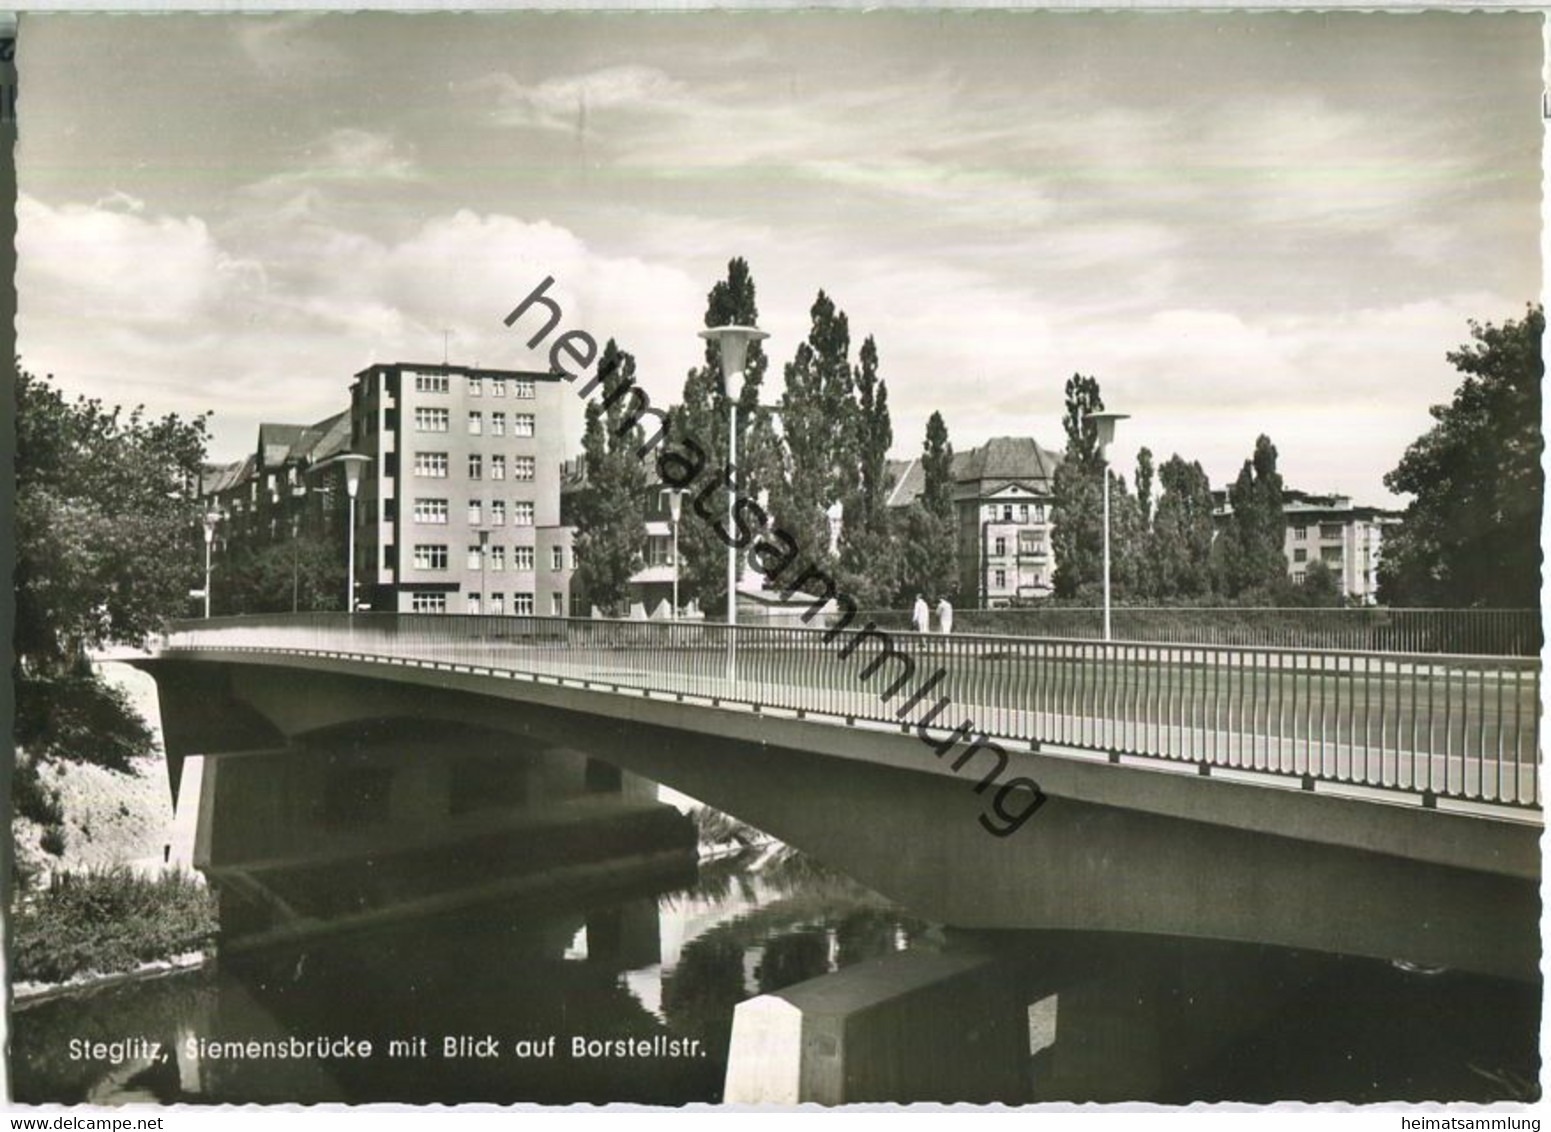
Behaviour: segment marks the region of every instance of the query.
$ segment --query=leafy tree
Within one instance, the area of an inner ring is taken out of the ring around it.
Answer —
[[[1210,594],[1212,588],[1211,557],[1214,530],[1213,505],[1209,480],[1198,461],[1187,463],[1176,453],[1159,469],[1158,477],[1161,489],[1153,522],[1148,557],[1154,597],[1162,602],[1200,600]]]
[[[631,399],[620,396],[605,407],[603,399],[589,400],[585,416],[583,459],[587,488],[577,503],[576,538],[577,584],[593,603],[612,615],[622,615],[628,602],[628,580],[644,565],[647,475],[645,463],[637,455],[645,439],[641,427],[623,427]],[[599,373],[614,373],[604,390],[633,384],[636,367],[635,358],[608,340],[599,363]]]
[[[1155,476],[1154,459],[1150,449],[1144,446],[1138,452],[1135,476],[1136,496],[1144,527],[1150,532],[1153,520],[1153,489]]]
[[[670,413],[671,436],[692,439],[706,451],[706,482],[726,467],[728,415],[726,388],[715,343],[707,342],[703,364],[687,373],[681,401]],[[757,407],[769,362],[760,343],[750,345],[745,367],[745,383],[740,402],[740,491],[754,499],[776,479],[779,451],[767,413]],[[726,607],[726,546],[706,523],[686,520],[680,529],[681,601],[693,600],[709,612]],[[759,316],[754,279],[745,260],[737,257],[729,262],[727,277],[717,282],[708,294],[704,323],[707,328],[729,325],[757,325]],[[726,497],[718,493],[717,513],[725,511]]]
[[[857,467],[855,487],[846,500],[840,543],[840,571],[838,578],[843,590],[864,609],[888,605],[899,588],[901,562],[886,499],[893,484],[887,468],[887,456],[893,441],[887,385],[878,375],[878,355],[875,341],[870,335],[863,343],[854,377],[856,400],[854,408]]]
[[[954,511],[952,461],[953,451],[946,424],[940,412],[934,411],[928,421],[923,449],[922,466],[924,482],[922,500],[927,510],[940,518],[952,520]]]
[[[821,289],[811,309],[809,337],[797,347],[793,361],[785,366],[785,389],[780,405],[785,474],[772,488],[771,511],[776,524],[790,533],[809,560],[826,565],[830,562],[830,529],[828,509],[854,488],[856,482],[855,439],[856,420],[853,412],[848,319]]]
[[[1340,607],[1346,602],[1340,578],[1325,561],[1317,559],[1307,564],[1302,582],[1286,581],[1286,593],[1276,604],[1300,607]]]
[[[1090,417],[1104,408],[1099,382],[1091,376],[1075,374],[1066,382],[1063,427],[1067,437],[1065,455],[1052,480],[1051,539],[1055,568],[1052,580],[1054,596],[1068,600],[1100,592],[1102,584],[1103,522],[1103,460],[1099,449],[1097,427]]]
[[[1245,462],[1227,497],[1231,510],[1214,547],[1218,590],[1225,596],[1241,601],[1265,600],[1284,585],[1288,571],[1284,552],[1285,522],[1282,505],[1283,482],[1277,470],[1277,450],[1267,435],[1258,436],[1253,456]]]
[[[244,540],[216,561],[212,600],[213,609],[217,614],[290,612],[294,607],[300,611],[330,611],[342,608],[345,585],[345,552],[336,539],[301,531],[293,541],[287,537],[264,546]]]
[[[70,402],[51,382],[19,369],[16,385],[16,655],[24,673],[43,677],[69,670],[90,651],[113,644],[138,645],[187,604],[187,592],[202,578],[203,548],[197,489],[208,435],[204,415],[187,421],[171,415],[152,421],[138,408],[128,414],[82,397]]]
[[[1522,319],[1497,325],[1469,323],[1473,341],[1446,355],[1464,376],[1450,404],[1431,407],[1435,425],[1411,445],[1384,481],[1392,491],[1413,496],[1399,527],[1386,539],[1379,568],[1380,599],[1394,605],[1536,607],[1540,592],[1540,528],[1543,497],[1541,406],[1543,307],[1531,305]]]
[[[900,557],[898,587],[895,593],[896,603],[910,604],[917,593],[933,595],[959,594],[960,586],[957,559],[957,524],[953,496],[953,451],[946,424],[940,412],[933,412],[926,425],[922,452],[923,488],[921,497],[910,504],[898,521],[900,533],[897,539]],[[964,593],[961,598],[967,601],[973,596]]]
[[[24,786],[13,795],[18,815],[45,826],[47,849],[63,851],[58,800],[37,778],[40,768],[66,759],[124,771],[153,750],[152,733],[122,693],[103,682],[89,664],[90,653],[111,645],[139,646],[187,605],[187,593],[202,577],[203,547],[198,490],[207,440],[206,417],[150,419],[138,408],[128,413],[85,398],[67,399],[51,381],[18,368],[16,381],[15,648],[16,739]]]

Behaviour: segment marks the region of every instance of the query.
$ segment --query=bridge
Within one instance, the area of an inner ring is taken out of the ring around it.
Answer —
[[[922,916],[965,929],[1076,928],[1245,940],[1531,978],[1538,965],[1540,663],[1538,659],[887,632],[866,626],[828,629],[536,618],[357,613],[250,617],[176,623],[143,666],[158,679],[173,790],[186,755],[208,755],[200,815],[204,867],[242,856],[240,844],[217,850],[213,826],[256,804],[273,814],[303,801],[220,787],[226,758],[257,750],[303,752],[314,739],[372,726],[457,726],[620,767],[698,798],[819,857]]]

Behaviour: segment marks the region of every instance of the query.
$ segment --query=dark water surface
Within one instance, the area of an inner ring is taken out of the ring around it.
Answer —
[[[694,883],[667,891],[637,882],[630,889],[492,903],[456,914],[268,948],[197,971],[41,1003],[12,1015],[13,1094],[21,1102],[633,1102],[670,1105],[721,1100],[734,1008],[745,999],[908,949],[991,948],[1009,958],[997,993],[1028,1009],[1030,1039],[997,1070],[1023,1100],[1492,1100],[1528,1100],[1536,1094],[1539,986],[1368,960],[1208,941],[1079,933],[1010,933],[974,938],[937,928],[795,855],[755,851],[702,864]],[[287,1036],[370,1039],[378,1046],[370,1059],[230,1060],[190,1055],[190,1041],[279,1039]],[[975,1003],[964,1003],[966,1018],[938,1017],[932,1025],[966,1027],[962,1067],[947,1066],[948,1079],[984,1080],[988,1050],[973,1042]],[[111,1059],[71,1057],[71,1041],[159,1041],[165,1056]],[[662,1039],[645,1057],[571,1056],[574,1040]],[[471,1049],[493,1036],[501,1057],[446,1056],[449,1036]],[[670,1040],[686,1051],[699,1042],[698,1056],[668,1055]],[[410,1043],[389,1057],[390,1040]]]

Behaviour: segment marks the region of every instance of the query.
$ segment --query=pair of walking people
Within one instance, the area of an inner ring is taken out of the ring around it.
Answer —
[[[928,634],[931,630],[931,613],[925,597],[917,593],[912,613],[912,625],[916,632]],[[947,597],[943,596],[939,601],[936,608],[936,614],[940,633],[945,634],[951,633],[953,622],[953,608]]]

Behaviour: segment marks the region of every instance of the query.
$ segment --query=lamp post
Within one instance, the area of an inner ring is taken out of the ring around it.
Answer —
[[[212,549],[216,525],[221,517],[219,512],[213,509],[205,513],[202,520],[205,550],[204,572],[205,576],[203,598],[203,617],[208,620],[211,616]]]
[[[770,337],[767,333],[750,326],[729,325],[700,331],[700,337],[717,345],[729,408],[728,470],[729,476],[728,509],[728,537],[736,530],[735,509],[738,494],[737,441],[738,403],[741,399],[745,380],[745,366],[749,345]],[[731,630],[736,624],[736,593],[738,566],[737,547],[729,543],[727,577],[727,622]],[[735,658],[734,633],[729,631],[728,679],[735,679]]]
[[[336,464],[343,465],[348,502],[346,605],[347,613],[353,614],[355,610],[355,578],[356,500],[363,468],[373,459],[363,454],[346,452],[333,456],[314,466],[314,471],[321,471]]]
[[[671,620],[677,621],[679,614],[679,594],[680,568],[678,542],[679,526],[682,509],[683,489],[670,489],[669,500],[672,529],[672,559],[673,569],[672,592],[672,611]]]
[[[1109,466],[1107,454],[1108,447],[1113,441],[1117,422],[1128,418],[1128,414],[1109,412],[1095,412],[1087,416],[1096,425],[1103,479],[1103,639],[1108,642],[1111,638],[1111,540]]]

